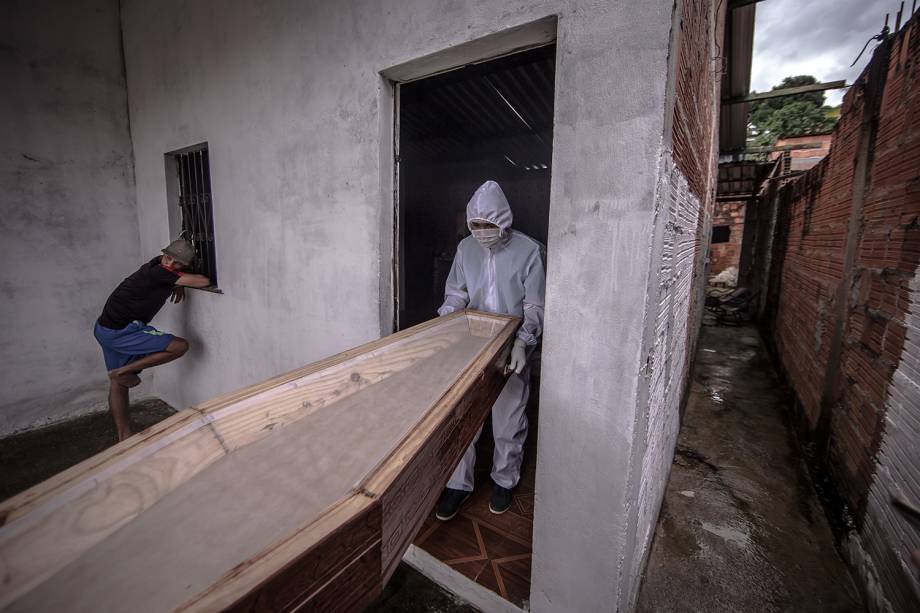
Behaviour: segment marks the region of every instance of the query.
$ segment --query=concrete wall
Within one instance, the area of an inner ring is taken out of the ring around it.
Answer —
[[[4,1],[0,29],[0,82],[4,83],[0,104],[0,244],[2,306],[0,333],[0,435],[57,419],[103,406],[108,385],[100,349],[92,336],[92,327],[109,293],[138,263],[138,230],[117,0],[68,1]]]
[[[689,373],[701,323],[706,274],[706,261],[712,225],[717,154],[718,96],[721,74],[710,69],[718,50],[715,43],[723,38],[724,10],[718,3],[684,0],[677,4],[671,34],[671,64],[668,81],[670,104],[665,106],[666,119],[655,204],[655,226],[648,279],[637,415],[635,430],[637,439],[630,465],[631,511],[625,574],[638,576],[644,568],[671,467],[680,421],[680,411],[689,381]],[[629,592],[621,593],[620,608],[627,611],[634,605],[639,583],[634,581]]]
[[[557,57],[553,168],[548,241],[548,280],[540,398],[531,601],[533,611],[629,611],[641,570],[634,567],[636,471],[646,444],[644,433],[637,430],[642,354],[658,180],[668,82],[668,50],[673,4],[669,2],[603,3],[604,11],[589,10],[584,6],[564,11],[560,18]]]
[[[673,119],[675,56],[669,57],[674,3],[669,0],[636,3],[587,0],[356,2],[127,2],[122,7],[143,254],[154,253],[168,237],[163,153],[199,142],[209,142],[221,295],[197,292],[183,308],[170,310],[162,323],[192,340],[191,354],[156,375],[156,391],[177,406],[193,403],[387,333],[391,323],[392,159],[391,90],[379,73],[406,74],[402,66],[439,66],[439,52],[551,15],[559,16],[546,319],[540,414],[531,606],[535,612],[630,609],[673,449],[673,429],[649,428],[648,358],[656,342],[657,321],[671,322],[663,397],[663,420],[674,420],[700,311],[693,297],[700,277],[711,214],[699,210],[684,186],[679,213],[688,235],[677,237],[660,184],[667,162]],[[704,146],[690,172],[704,203],[713,160]],[[689,115],[706,126],[716,111],[711,99]],[[676,273],[662,266],[666,241],[681,265]],[[654,487],[640,518],[636,503],[644,483]],[[660,319],[658,298],[664,298],[668,315]],[[707,19],[715,4],[707,2],[701,14]]]
[[[142,253],[153,254],[169,239],[164,153],[205,141],[209,144],[218,274],[223,295],[192,291],[189,302],[164,314],[161,325],[190,339],[192,349],[183,360],[159,370],[154,389],[176,407],[182,407],[274,375],[380,336],[384,324],[380,316],[380,274],[390,269],[382,254],[381,219],[391,213],[379,196],[393,169],[380,166],[386,87],[377,73],[385,41],[376,34],[386,15],[380,6],[350,12],[332,3],[172,2],[126,2],[122,9],[135,157]]]
[[[773,227],[768,257],[755,253],[760,262],[769,262],[762,324],[778,361],[795,394],[800,431],[813,445],[815,457],[825,460],[829,478],[827,492],[841,499],[829,512],[845,532],[850,561],[861,574],[868,603],[875,610],[916,611],[920,588],[909,560],[910,548],[918,545],[915,531],[892,508],[887,496],[894,493],[916,506],[920,500],[915,417],[920,381],[915,340],[916,278],[920,261],[920,171],[920,130],[914,118],[920,101],[920,81],[915,70],[920,54],[917,19],[912,19],[893,39],[877,48],[868,67],[845,96],[829,155],[816,167],[778,189],[771,189],[766,203],[776,211],[762,218]]]

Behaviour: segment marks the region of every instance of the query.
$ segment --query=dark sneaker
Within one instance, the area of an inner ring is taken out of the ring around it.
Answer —
[[[438,502],[436,513],[436,519],[443,521],[447,521],[456,516],[461,506],[470,496],[471,492],[449,488],[445,488]]]
[[[510,508],[513,496],[513,490],[505,488],[494,483],[489,508],[492,514],[502,514]]]

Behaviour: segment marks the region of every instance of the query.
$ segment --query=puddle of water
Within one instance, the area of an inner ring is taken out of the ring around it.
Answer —
[[[751,544],[751,539],[748,532],[731,526],[718,525],[703,521],[701,524],[702,529],[721,538],[726,541],[742,548],[748,548]]]

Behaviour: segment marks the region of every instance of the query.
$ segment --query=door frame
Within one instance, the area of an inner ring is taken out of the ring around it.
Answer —
[[[390,142],[382,145],[381,169],[390,168],[393,174],[382,175],[383,192],[388,194],[384,201],[385,218],[389,220],[381,230],[381,238],[386,244],[381,246],[381,280],[386,276],[390,283],[381,283],[380,308],[381,335],[392,333],[399,329],[399,305],[405,291],[400,258],[403,238],[400,220],[400,88],[402,84],[430,77],[467,66],[491,61],[506,56],[555,43],[557,39],[558,15],[549,15],[540,19],[450,47],[397,65],[380,71],[383,92],[382,109],[391,109],[391,113],[381,112],[388,126],[380,132],[390,134]],[[385,261],[390,261],[389,272],[383,270]]]

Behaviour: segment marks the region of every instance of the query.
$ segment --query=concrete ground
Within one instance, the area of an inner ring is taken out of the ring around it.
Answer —
[[[401,563],[397,568],[378,600],[366,609],[364,613],[478,613],[477,609],[454,596],[405,563]]]
[[[104,450],[118,442],[113,420],[107,412],[92,414],[49,426],[0,439],[0,464],[3,468],[0,478],[0,500],[4,500]],[[130,417],[134,431],[142,431],[176,412],[165,402],[155,398],[147,398],[131,404]]]
[[[844,563],[836,551],[833,536],[784,417],[784,394],[754,327],[703,327],[672,470],[636,609],[641,613],[662,612],[855,612],[864,610]]]
[[[0,439],[0,500],[4,500],[102,451],[116,442],[114,423],[108,413],[97,413],[39,429]],[[407,565],[401,563],[378,600],[367,609],[367,613],[476,613],[477,609],[461,601]],[[130,416],[135,431],[140,431],[172,415],[176,411],[167,404],[154,398],[137,401],[131,405]]]

